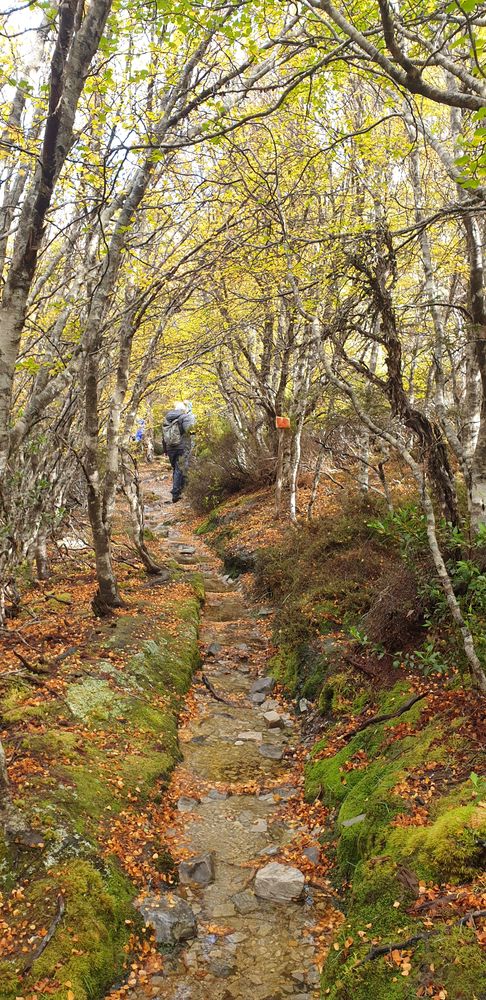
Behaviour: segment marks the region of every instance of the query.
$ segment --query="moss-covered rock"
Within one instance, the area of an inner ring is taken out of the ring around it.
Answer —
[[[18,977],[13,963],[4,962],[0,969],[0,1000],[11,1000],[32,991],[35,983],[52,980],[47,991],[40,987],[36,992],[39,997],[48,996],[54,1000],[66,1000],[66,981],[77,1000],[89,1000],[103,995],[122,965],[124,955],[123,948],[128,939],[130,925],[134,916],[131,903],[135,893],[130,881],[113,865],[102,866],[102,871],[88,860],[75,860],[51,871],[48,878],[36,880],[28,895],[28,909],[24,909],[30,920],[43,919],[47,925],[55,917],[58,895],[63,899],[64,913],[51,940],[27,976]],[[19,918],[23,915],[23,901],[19,905]]]
[[[486,808],[471,800],[471,787],[466,784],[462,787],[466,804],[451,807],[448,799],[440,799],[435,809],[436,815],[432,823],[427,826],[398,828],[391,831],[388,838],[388,848],[394,855],[402,858],[416,870],[420,876],[434,880],[440,879],[446,873],[451,881],[465,881],[475,877],[481,869],[486,856],[484,845],[486,836]]]
[[[78,683],[69,685],[65,697],[68,706],[74,716],[85,720],[91,717],[100,721],[104,721],[122,714],[126,703],[125,699],[118,697],[105,680],[94,677],[88,677]]]

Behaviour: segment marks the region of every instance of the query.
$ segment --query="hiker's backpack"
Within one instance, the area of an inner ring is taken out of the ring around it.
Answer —
[[[166,449],[178,447],[180,445],[182,438],[182,434],[180,424],[180,416],[163,425],[162,430],[163,439]]]

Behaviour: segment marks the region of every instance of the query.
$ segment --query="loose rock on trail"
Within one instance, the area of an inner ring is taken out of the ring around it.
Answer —
[[[204,679],[197,672],[188,701],[189,708],[180,731],[183,760],[174,773],[170,794],[174,801],[173,823],[166,832],[166,843],[180,870],[180,883],[155,897],[148,888],[136,904],[159,941],[179,942],[167,950],[162,973],[142,975],[135,987],[126,986],[117,994],[135,1000],[153,997],[168,1000],[276,1000],[287,997],[316,999],[319,995],[319,961],[337,915],[325,890],[314,887],[320,871],[301,849],[302,872],[295,861],[299,843],[316,845],[321,826],[304,829],[299,813],[301,769],[294,752],[299,740],[298,722],[275,697],[273,679],[268,676],[269,645],[265,620],[237,584],[223,577],[219,560],[179,522],[182,504],[160,526],[161,506],[151,501],[146,522],[165,537],[168,557],[177,560],[185,572],[201,572],[207,591],[200,632]],[[168,484],[151,476],[148,488],[165,500]],[[304,876],[312,870],[313,888]]]

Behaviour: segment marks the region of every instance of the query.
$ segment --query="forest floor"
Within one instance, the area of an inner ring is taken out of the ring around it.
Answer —
[[[108,623],[96,623],[90,609],[94,580],[89,549],[59,550],[49,582],[25,587],[22,614],[3,637],[0,678],[3,688],[1,731],[20,828],[0,857],[4,901],[0,939],[0,1000],[68,1000],[169,998],[173,1000],[231,1000],[329,996],[334,1000],[406,1000],[419,995],[445,1000],[485,1000],[486,986],[480,948],[484,942],[485,886],[481,876],[485,837],[484,716],[473,692],[393,665],[391,657],[357,653],[343,626],[343,611],[357,613],[366,587],[389,570],[389,554],[360,531],[360,515],[353,511],[351,532],[344,530],[341,490],[321,490],[317,534],[298,536],[275,518],[270,490],[234,499],[205,519],[195,519],[187,503],[165,507],[169,485],[165,468],[158,463],[143,470],[149,547],[164,568],[152,579],[139,570],[123,529],[124,511],[121,505],[114,548],[125,605]],[[195,916],[198,934],[173,953],[161,947],[139,917],[140,908],[160,927],[160,900]],[[255,870],[275,862],[301,871],[306,883],[300,902],[273,902],[255,895]],[[259,706],[251,685],[271,673],[278,681]],[[181,872],[193,855],[204,858],[202,885]]]

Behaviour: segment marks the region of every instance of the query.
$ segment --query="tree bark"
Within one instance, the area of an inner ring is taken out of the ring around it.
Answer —
[[[473,216],[465,214],[464,221],[466,230],[470,268],[469,303],[472,322],[471,336],[481,380],[482,394],[478,433],[471,465],[471,524],[473,532],[477,531],[482,524],[486,524],[486,307],[484,289],[484,267],[481,236],[477,222]]]
[[[93,0],[78,31],[75,24],[80,0],[61,0],[58,33],[50,68],[48,111],[39,164],[22,208],[10,268],[4,285],[0,313],[0,472],[4,472],[8,460],[10,411],[15,367],[25,320],[27,300],[35,273],[38,254],[44,231],[45,221],[57,180],[72,143],[74,120],[78,103],[91,62],[98,48],[112,0]]]
[[[446,448],[439,427],[429,419],[422,411],[411,405],[403,384],[401,342],[397,330],[395,314],[387,281],[388,272],[394,265],[393,254],[387,233],[383,230],[376,250],[376,264],[373,269],[366,261],[357,256],[352,257],[354,265],[359,272],[365,274],[372,293],[375,315],[379,315],[381,335],[386,353],[385,361],[388,375],[384,388],[394,417],[398,417],[413,434],[419,446],[421,457],[426,463],[433,484],[436,491],[446,519],[455,526],[459,523],[457,500],[453,476]]]

